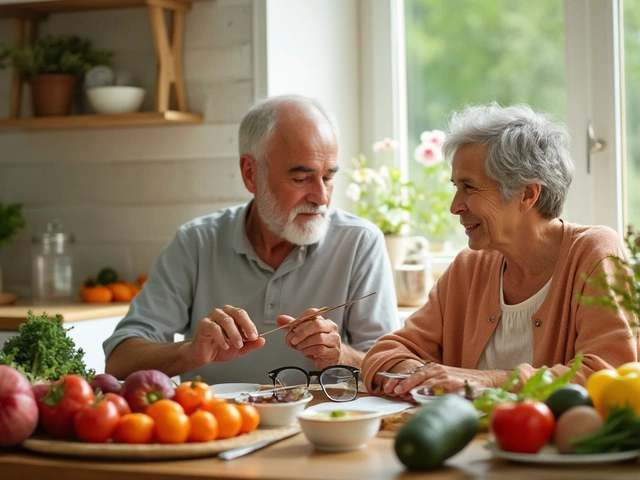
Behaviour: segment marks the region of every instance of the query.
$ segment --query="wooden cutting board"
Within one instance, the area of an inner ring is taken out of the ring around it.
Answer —
[[[150,444],[138,445],[114,443],[95,444],[76,441],[55,440],[48,437],[33,437],[22,442],[21,446],[26,449],[35,452],[59,456],[118,459],[147,461],[153,460],[181,459],[212,456],[234,448],[250,446],[263,441],[284,439],[301,431],[299,424],[295,423],[289,426],[273,428],[259,428],[250,433],[231,438],[199,443],[187,443],[175,445],[169,444]]]

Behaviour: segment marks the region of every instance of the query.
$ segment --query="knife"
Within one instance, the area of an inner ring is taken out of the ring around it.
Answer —
[[[279,441],[290,437],[301,432],[299,431],[294,431],[286,436],[274,439],[267,440],[248,446],[235,448],[222,452],[218,456],[219,458],[225,460],[231,460],[258,450],[270,445]]]

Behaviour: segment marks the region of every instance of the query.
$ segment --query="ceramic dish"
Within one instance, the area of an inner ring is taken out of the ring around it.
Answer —
[[[234,399],[239,396],[246,393],[254,393],[259,391],[261,387],[260,384],[250,383],[225,383],[221,384],[217,384],[210,386],[215,396],[224,399]]]
[[[308,410],[298,414],[298,420],[306,438],[320,451],[344,451],[362,449],[370,439],[375,437],[380,428],[381,421],[383,414],[378,411],[343,409],[338,405],[333,410],[325,411]]]
[[[296,422],[296,416],[303,411],[309,402],[313,399],[313,395],[307,391],[299,400],[287,402],[277,402],[273,403],[261,402],[252,402],[249,394],[240,395],[235,399],[236,403],[254,405],[260,414],[260,427],[279,427],[289,425]]]
[[[588,454],[561,454],[551,447],[543,449],[541,452],[534,454],[529,454],[508,452],[501,450],[494,444],[490,444],[486,447],[490,450],[494,456],[507,460],[524,463],[541,464],[563,464],[567,465],[612,463],[636,458],[640,456],[640,450],[635,450],[610,453]]]

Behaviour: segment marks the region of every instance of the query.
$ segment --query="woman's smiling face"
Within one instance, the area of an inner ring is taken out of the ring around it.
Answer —
[[[518,233],[517,223],[520,218],[517,200],[507,201],[502,198],[498,188],[498,183],[487,175],[485,168],[485,161],[487,154],[487,148],[480,145],[465,145],[457,150],[452,161],[452,181],[457,189],[450,208],[451,213],[458,215],[468,237],[468,247],[474,250],[489,249],[498,249],[502,245],[511,244],[512,240]]]

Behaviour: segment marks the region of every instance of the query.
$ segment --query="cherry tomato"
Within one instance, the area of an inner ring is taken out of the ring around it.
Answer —
[[[202,405],[213,398],[213,392],[207,383],[199,381],[187,381],[178,386],[175,391],[175,394],[172,400],[177,402],[183,407],[186,414],[189,415],[197,410]]]
[[[216,439],[218,435],[218,422],[213,414],[204,410],[197,410],[189,416],[190,427],[189,432],[188,441],[193,442],[208,442]]]
[[[184,412],[183,407],[178,403],[172,400],[162,399],[153,403],[147,408],[145,413],[151,417],[155,422],[154,431],[154,436],[159,442],[164,443],[178,444],[186,442],[188,438],[190,425],[189,418]]]
[[[80,439],[86,442],[97,443],[104,443],[112,437],[120,418],[116,404],[103,398],[97,398],[95,402],[86,405],[80,408],[76,413],[74,417],[74,427],[77,434]]]
[[[491,432],[499,448],[505,451],[521,453],[537,453],[551,438],[554,431],[555,421],[552,411],[544,403],[535,401],[525,401],[521,402],[507,402],[498,404],[492,412],[490,426]]]
[[[74,416],[78,410],[91,402],[94,398],[93,390],[88,381],[78,375],[68,374],[50,385],[47,393],[37,399],[41,425],[51,435],[58,438],[69,438],[75,434],[74,423]]]
[[[147,444],[153,442],[154,427],[155,423],[153,419],[147,415],[142,413],[130,413],[122,416],[119,420],[114,433],[113,437],[115,441],[120,442],[134,444]]]
[[[114,393],[105,393],[104,396],[104,400],[113,403],[116,407],[120,416],[131,413],[131,410],[128,403],[121,395]]]

